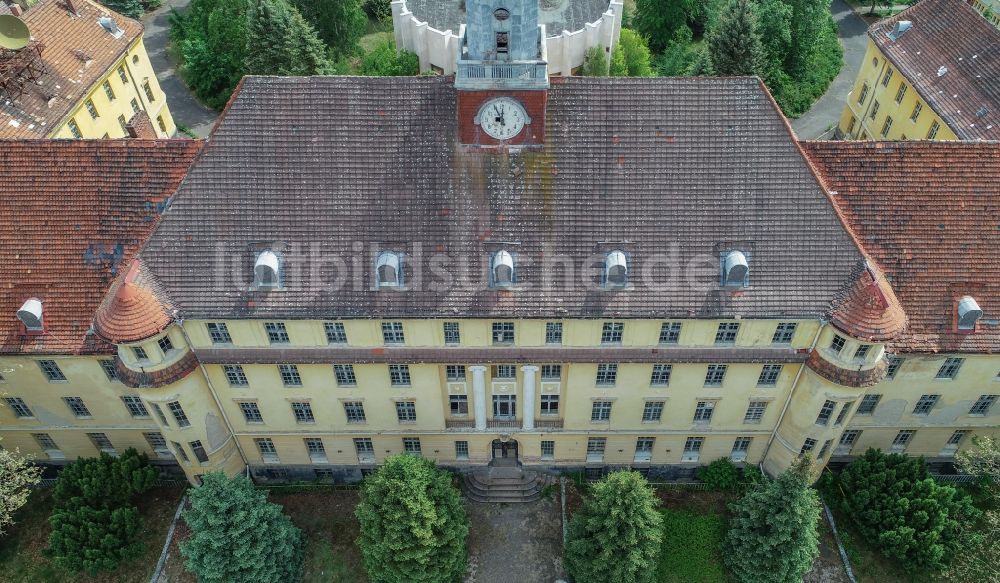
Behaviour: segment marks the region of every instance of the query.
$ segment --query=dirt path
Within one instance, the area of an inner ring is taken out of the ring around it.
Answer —
[[[531,503],[509,504],[475,503],[467,501],[466,508],[470,521],[470,569],[464,583],[552,583],[564,577],[561,561],[562,549],[562,529],[558,494]]]

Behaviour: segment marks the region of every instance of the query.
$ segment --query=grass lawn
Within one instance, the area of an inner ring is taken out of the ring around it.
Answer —
[[[154,488],[140,496],[138,507],[145,522],[143,533],[146,550],[143,555],[111,572],[92,577],[82,573],[69,573],[58,568],[42,555],[42,549],[46,548],[50,529],[47,520],[53,506],[50,489],[37,489],[16,517],[16,523],[0,541],[0,579],[5,583],[73,582],[78,583],[145,583],[149,580],[160,554],[170,524],[184,489],[179,486]]]
[[[729,581],[722,559],[722,543],[725,531],[725,517],[715,512],[701,513],[688,510],[677,510],[666,509],[662,510],[664,520],[664,537],[657,570],[657,581],[664,583],[716,583]]]

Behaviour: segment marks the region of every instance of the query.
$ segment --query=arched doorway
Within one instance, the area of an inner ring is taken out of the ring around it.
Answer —
[[[492,441],[491,452],[491,460],[490,465],[495,466],[518,466],[518,441],[511,439],[496,439]]]

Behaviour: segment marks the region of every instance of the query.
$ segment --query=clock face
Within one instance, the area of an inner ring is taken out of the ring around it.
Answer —
[[[517,100],[507,97],[501,97],[486,101],[479,111],[476,121],[489,136],[498,140],[507,140],[517,136],[530,121],[524,108]]]

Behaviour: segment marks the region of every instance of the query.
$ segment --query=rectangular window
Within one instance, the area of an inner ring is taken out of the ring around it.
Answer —
[[[375,461],[373,442],[370,438],[355,438],[353,439],[359,463],[374,463]]]
[[[151,103],[155,101],[155,96],[151,88],[149,80],[148,79],[143,81],[142,86],[143,89],[148,101]]]
[[[70,119],[67,125],[70,131],[74,138],[79,139],[83,137],[80,129],[75,119]]]
[[[782,369],[782,365],[772,364],[763,365],[757,381],[757,386],[762,387],[768,387],[775,386]]]
[[[228,382],[231,387],[244,387],[248,386],[248,380],[244,371],[241,365],[223,365],[223,370]]]
[[[465,365],[446,365],[446,377],[448,381],[457,382],[465,382],[467,377]]]
[[[315,423],[315,418],[309,402],[292,402],[291,406],[294,418],[297,423]]]
[[[328,344],[347,344],[348,342],[344,324],[340,322],[324,322],[324,330]]]
[[[512,322],[494,322],[492,325],[492,336],[494,345],[502,345],[513,344],[515,340],[514,323]]]
[[[493,415],[494,419],[503,420],[513,420],[516,416],[516,395],[493,395]]]
[[[648,401],[644,403],[642,418],[642,422],[647,423],[659,423],[661,420],[665,402],[663,401]]]
[[[606,447],[606,438],[602,437],[589,437],[587,444],[587,462],[601,462],[603,459]]]
[[[144,432],[143,435],[152,450],[160,457],[169,458],[173,456],[173,454],[167,446],[166,441],[162,434],[158,432]]]
[[[126,74],[126,71],[124,66],[120,66],[117,70],[119,77],[124,85],[128,85],[128,78]]]
[[[311,461],[314,463],[326,463],[327,459],[325,447],[321,438],[304,438],[304,444]]]
[[[848,446],[852,446],[857,440],[861,434],[863,430],[845,430],[842,434],[839,443],[841,445]]]
[[[618,363],[604,363],[602,364],[598,364],[596,378],[596,386],[614,386],[616,382],[618,367]]]
[[[100,116],[92,100],[88,98],[85,102],[86,108],[91,117],[96,120]]]
[[[302,381],[296,364],[281,364],[277,367],[284,386],[289,387],[293,387],[302,386]]]
[[[987,415],[992,407],[998,399],[998,395],[989,394],[991,395],[981,395],[969,410],[969,415]]]
[[[232,339],[230,333],[229,333],[227,324],[223,323],[207,323],[206,326],[208,332],[212,343],[215,344],[232,344]]]
[[[264,460],[274,462],[278,461],[277,452],[272,440],[269,438],[255,438],[254,441],[261,456]]]
[[[886,71],[882,79],[882,86],[886,88],[888,84],[894,73],[893,69],[890,66]]]
[[[912,415],[928,415],[940,399],[940,395],[936,394],[925,394],[920,397],[913,410]]]
[[[183,462],[187,463],[191,462],[190,461],[189,457],[181,444],[177,442],[171,442],[173,451]]]
[[[705,423],[710,422],[715,409],[715,402],[709,401],[698,401],[696,407],[693,419],[694,422],[699,423],[697,422]]]
[[[912,438],[915,433],[915,430],[900,430],[897,434],[893,441],[894,448],[899,447],[904,447],[910,442]]]
[[[815,422],[818,425],[824,426],[828,425],[836,406],[836,402],[829,400],[825,400],[824,404],[823,404]]]
[[[875,119],[877,113],[879,109],[879,104],[878,100],[873,100],[873,102],[871,110],[869,115],[870,119]]]
[[[839,413],[835,421],[835,426],[840,426],[845,422],[850,410],[854,403],[854,401],[850,401],[843,404]]]
[[[715,338],[715,344],[734,344],[741,325],[738,323],[728,323],[724,322],[719,324]]]
[[[121,398],[124,404],[132,417],[143,418],[148,418],[149,414],[142,400],[137,395],[122,395]]]
[[[936,378],[941,379],[955,379],[964,360],[964,358],[951,357],[946,359],[936,374]]]
[[[563,326],[561,322],[547,322],[546,327],[545,340],[546,344],[562,344],[562,332]]]
[[[154,411],[162,426],[169,427],[169,424],[166,417],[158,403],[150,403]]]
[[[288,344],[290,340],[285,324],[280,322],[266,322],[264,325],[267,336],[270,344]]]
[[[893,123],[893,120],[891,116],[887,116],[885,120],[882,128],[880,134],[883,138],[887,137]]]
[[[405,337],[402,322],[383,322],[381,325],[384,344],[405,344]]]
[[[113,454],[115,453],[115,448],[105,433],[87,433],[88,438],[90,439],[95,447],[102,452]]]
[[[655,364],[653,366],[650,383],[653,386],[668,386],[672,370],[672,364]]]
[[[832,439],[827,439],[817,455],[817,459],[824,459],[829,452],[832,445],[833,441]]]
[[[881,394],[870,394],[864,396],[856,412],[857,415],[872,415],[882,396]]]
[[[361,424],[366,423],[366,417],[363,405],[363,402],[357,401],[353,402],[344,402],[343,404],[347,421],[349,423]]]
[[[460,344],[460,330],[458,322],[444,322],[443,325],[444,340],[445,344]]]
[[[132,348],[134,357],[137,361],[141,361],[148,360],[148,355],[144,348],[136,346]]]
[[[467,461],[469,458],[469,446],[468,441],[461,440],[463,441],[455,441],[455,447],[456,459],[462,461]]]
[[[904,360],[900,357],[892,355],[888,355],[886,358],[887,362],[887,379],[894,379],[899,370],[903,361]]]
[[[49,381],[66,381],[67,379],[56,362],[52,360],[40,360],[38,363],[42,372]]]
[[[189,446],[194,454],[196,459],[201,463],[207,463],[209,460],[208,456],[200,440],[197,440],[189,442]]]
[[[849,135],[852,135],[857,123],[857,118],[856,120],[855,116],[851,115],[847,131],[846,133]]]
[[[72,396],[70,397],[64,397],[63,400],[74,415],[79,418],[88,418],[92,416],[89,410],[80,397]]]
[[[416,422],[416,418],[415,401],[402,401],[400,402],[395,402],[398,421],[403,423]]]
[[[913,109],[909,118],[911,122],[916,122],[921,112],[923,106],[921,102],[918,100]]]
[[[903,81],[901,81],[895,97],[895,101],[898,105],[902,101],[906,93],[907,87]]]
[[[603,324],[601,339],[601,344],[619,344],[622,342],[624,323],[618,322],[607,322]]]
[[[636,445],[634,457],[634,462],[645,463],[651,460],[655,438],[651,437],[638,437],[636,441]]]
[[[513,380],[516,376],[516,365],[494,365],[492,368],[492,378],[496,380]]]
[[[959,445],[963,440],[970,432],[969,430],[956,430],[952,434],[947,441],[947,445]]]
[[[336,381],[339,386],[355,386],[357,382],[353,365],[349,364],[333,365]]]
[[[940,128],[940,124],[935,119],[932,123],[928,132],[927,137],[928,140],[932,140],[935,139],[938,132]]]
[[[609,422],[612,406],[612,401],[595,401],[592,405],[592,409],[591,422]]]
[[[131,98],[130,104],[134,113],[138,113],[140,110],[140,105],[137,99],[133,98],[132,100]]]
[[[253,402],[240,402],[239,405],[241,411],[247,423],[263,423],[263,419],[257,403]]]
[[[164,336],[157,341],[157,343],[163,353],[166,354],[174,349],[172,342],[168,336]]]
[[[402,438],[404,452],[410,454],[417,455],[421,455],[421,446],[419,438],[414,438]]]
[[[449,395],[449,408],[451,416],[468,416],[468,397],[465,395]]]
[[[658,343],[661,344],[678,344],[682,325],[678,322],[663,322],[661,326]]]
[[[704,437],[688,437],[685,442],[684,449],[682,455],[682,462],[695,462],[699,461],[701,451],[704,441]]]
[[[102,85],[108,99],[111,101],[115,100],[116,97],[114,92],[109,81],[110,80],[105,80]]]
[[[772,338],[772,344],[790,344],[794,336],[797,327],[797,323],[779,323],[777,326]]]
[[[553,460],[554,456],[555,442],[551,440],[542,440],[541,443],[541,460]]]
[[[115,363],[115,361],[111,359],[103,359],[99,361],[104,373],[109,381],[116,382],[120,381]]]
[[[49,434],[45,433],[36,433],[32,435],[40,447],[42,449],[46,451],[59,450],[59,448]]]
[[[869,353],[871,346],[869,345],[859,345],[855,351],[854,356],[854,360],[859,361],[864,361],[867,357]]]
[[[810,438],[806,438],[799,452],[799,456],[805,455],[813,450],[817,442],[817,440]]]
[[[834,352],[838,354],[842,351],[846,343],[846,339],[839,335],[835,334],[831,342],[830,349]]]
[[[542,416],[557,416],[559,413],[559,395],[542,395],[540,399],[540,411]]]
[[[127,121],[124,114],[118,116],[118,121],[123,132],[126,136],[128,132],[128,126]]]
[[[869,88],[868,84],[864,82],[862,88],[859,93],[858,102],[859,104],[863,104],[865,102]]]
[[[761,423],[764,414],[768,405],[768,401],[751,401],[745,414],[744,421],[745,424],[757,424]]]
[[[752,437],[737,437],[734,442],[731,452],[731,459],[734,461],[744,461],[752,442]]]
[[[408,365],[388,365],[391,386],[409,386],[411,381]]]
[[[15,416],[19,418],[31,418],[35,416],[22,398],[16,397],[7,397],[5,400],[7,404],[11,409]]]
[[[713,365],[708,365],[707,371],[704,384],[707,387],[717,387],[722,386],[727,370],[727,365],[723,364],[717,364]]]
[[[561,379],[561,365],[557,364],[552,365],[542,365],[541,370],[541,379],[544,381],[557,381]]]

